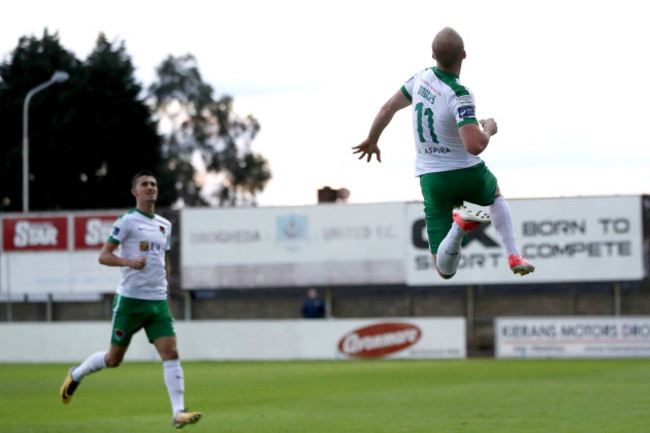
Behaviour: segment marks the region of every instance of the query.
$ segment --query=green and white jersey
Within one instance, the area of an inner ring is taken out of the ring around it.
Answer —
[[[120,256],[126,258],[135,258],[145,255],[147,259],[146,266],[140,271],[127,266],[121,267],[122,277],[117,293],[125,297],[149,300],[167,300],[167,279],[165,265],[165,253],[170,250],[172,225],[170,221],[158,215],[147,215],[135,209],[120,216],[115,223],[108,241],[118,244],[120,249]]]
[[[482,159],[467,152],[458,131],[461,126],[470,123],[478,123],[475,113],[474,96],[468,88],[461,85],[458,76],[445,72],[434,67],[423,70],[412,77],[402,86],[402,93],[412,102],[415,146],[416,157],[415,168],[416,176],[428,173],[446,171],[470,167],[480,163]]]

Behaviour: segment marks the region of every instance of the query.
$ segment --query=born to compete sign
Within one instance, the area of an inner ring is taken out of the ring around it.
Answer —
[[[446,280],[445,284],[515,284],[523,282],[534,283],[642,280],[645,275],[643,245],[642,196],[618,196],[614,197],[597,197],[509,200],[518,248],[523,256],[536,266],[536,271],[524,277],[515,276],[508,267],[506,254],[500,236],[491,224],[480,227],[466,236],[463,244],[458,272],[452,280]],[[429,249],[422,204],[410,204],[407,213],[409,220],[411,237],[409,248],[407,279],[409,285],[427,285],[436,284],[435,270]]]

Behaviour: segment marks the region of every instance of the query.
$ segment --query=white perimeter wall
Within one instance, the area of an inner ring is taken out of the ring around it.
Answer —
[[[390,358],[466,358],[466,331],[464,318],[414,318],[410,317],[355,320],[308,320],[198,321],[176,322],[179,352],[182,360],[263,360],[352,359],[338,349],[341,340],[355,332],[362,336],[382,325],[396,330],[396,324],[419,329],[420,333],[418,340],[404,349],[385,355]],[[94,352],[108,349],[110,343],[111,323],[107,321],[102,322],[26,323],[0,324],[0,362],[62,362],[79,363]],[[153,346],[148,343],[143,330],[134,336],[124,361],[156,361],[160,359]]]

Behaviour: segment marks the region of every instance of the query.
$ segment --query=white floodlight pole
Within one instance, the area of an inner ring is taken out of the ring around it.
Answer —
[[[29,210],[29,147],[28,132],[28,108],[31,98],[37,93],[53,84],[64,82],[69,78],[69,73],[62,71],[55,71],[51,78],[47,81],[38,85],[28,92],[25,98],[23,109],[23,183],[23,212],[27,213]]]

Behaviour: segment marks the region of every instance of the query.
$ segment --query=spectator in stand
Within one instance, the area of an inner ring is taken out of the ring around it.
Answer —
[[[307,300],[303,303],[302,310],[302,314],[304,318],[325,318],[325,305],[323,300],[318,297],[318,291],[314,288],[310,288],[307,293]]]

